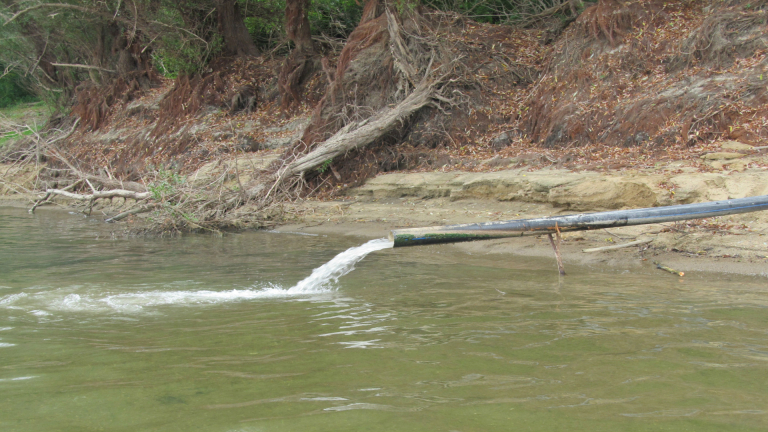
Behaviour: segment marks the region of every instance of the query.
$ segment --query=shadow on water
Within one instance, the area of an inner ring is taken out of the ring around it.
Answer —
[[[32,218],[16,209],[0,209],[0,392],[0,428],[5,431],[103,430],[184,431],[327,430],[542,430],[764,430],[767,426],[768,296],[765,279],[693,273],[681,279],[648,268],[630,273],[617,269],[569,267],[569,275],[560,281],[552,261],[501,255],[469,255],[446,246],[380,250],[355,264],[356,271],[318,275],[308,291],[289,292],[340,253],[361,243],[360,239],[254,232],[224,237],[192,236],[175,239],[125,239],[110,232],[117,227],[50,210]]]

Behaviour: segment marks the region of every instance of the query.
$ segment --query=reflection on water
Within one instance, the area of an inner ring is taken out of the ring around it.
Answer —
[[[57,212],[41,212],[33,218],[14,208],[0,211],[0,431],[98,430],[184,431],[495,430],[765,430],[768,425],[768,342],[768,296],[765,279],[693,273],[681,279],[648,268],[630,273],[606,268],[575,268],[560,285],[552,262],[508,256],[469,256],[446,246],[379,250],[356,264],[355,272],[341,265],[313,280],[312,273],[339,253],[363,243],[357,239],[272,233],[248,233],[220,238],[193,236],[177,239],[125,239],[110,232],[116,226]],[[372,248],[349,251],[349,263],[386,244],[373,242]]]

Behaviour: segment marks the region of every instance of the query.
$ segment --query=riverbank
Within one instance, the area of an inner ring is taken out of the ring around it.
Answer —
[[[768,170],[761,168],[747,168],[701,172],[686,162],[673,162],[653,169],[606,173],[590,171],[578,172],[555,169],[534,170],[518,169],[482,173],[442,172],[391,174],[381,175],[352,190],[350,196],[332,201],[306,201],[299,206],[300,220],[283,226],[278,230],[335,235],[353,235],[370,238],[383,237],[396,228],[507,220],[629,208],[637,208],[731,199],[768,194]],[[630,268],[651,265],[653,261],[660,261],[680,271],[708,271],[768,276],[768,211],[715,218],[563,234],[562,254],[566,263]],[[546,235],[504,240],[481,241],[438,247],[454,247],[470,253],[552,257],[553,253]],[[631,247],[584,253],[585,249],[619,245],[639,240],[648,241]],[[766,160],[766,156],[757,155],[740,162],[748,164],[750,159]],[[715,167],[719,161],[709,159]]]
[[[552,167],[537,169],[528,166],[484,172],[447,171],[388,173],[372,178],[359,187],[349,189],[346,196],[334,199],[310,199],[284,204],[283,214],[289,216],[276,226],[278,231],[357,236],[368,238],[386,237],[391,229],[507,220],[618,209],[652,207],[768,195],[768,153],[729,141],[721,144],[718,151],[705,153],[696,161],[678,161],[659,163],[653,168],[613,171],[577,171]],[[563,234],[562,254],[566,264],[612,266],[630,269],[660,261],[680,271],[710,271],[768,276],[768,211],[716,218]],[[230,179],[228,183],[247,182],[261,170],[265,170],[277,156],[277,152],[261,152],[246,158],[223,159],[203,166],[183,180],[188,185],[203,184],[239,166],[243,177]],[[5,181],[0,186],[0,205],[30,206],[39,196],[33,192],[40,167],[28,164],[0,166]],[[546,236],[532,236],[513,240],[481,241],[449,246],[471,253],[551,257],[553,252]],[[136,206],[132,199],[115,198],[96,202],[92,210],[94,217],[109,217]],[[133,231],[154,216],[149,213],[132,217],[127,225],[117,225],[124,231],[128,225]],[[640,240],[648,241],[631,247],[584,253],[584,249],[619,245]],[[58,197],[55,205],[71,206],[76,204]],[[246,216],[252,209],[246,205],[236,211]]]

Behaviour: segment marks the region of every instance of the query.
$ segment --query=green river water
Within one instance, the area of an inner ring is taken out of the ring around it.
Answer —
[[[648,267],[631,273],[620,269],[568,266],[569,275],[559,283],[554,261],[503,255],[471,255],[449,246],[385,249],[370,254],[336,282],[294,285],[342,251],[366,242],[361,239],[260,232],[215,237],[199,235],[172,239],[128,239],[110,234],[117,226],[59,211],[41,210],[33,217],[23,209],[0,208],[0,431],[668,431],[768,431],[768,278],[691,273],[682,279]]]

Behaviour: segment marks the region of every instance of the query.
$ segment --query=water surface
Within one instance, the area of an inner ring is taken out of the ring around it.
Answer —
[[[379,250],[357,263],[354,271],[333,281],[295,286],[343,250],[365,243],[362,239],[255,232],[225,237],[191,236],[175,239],[127,239],[111,233],[120,227],[50,209],[29,217],[22,209],[0,208],[0,430],[7,431],[519,431],[766,430],[768,426],[768,283],[762,278],[690,273],[681,279],[650,268],[634,271],[568,266],[569,274],[560,284],[553,261],[498,255],[469,255],[447,246]]]

